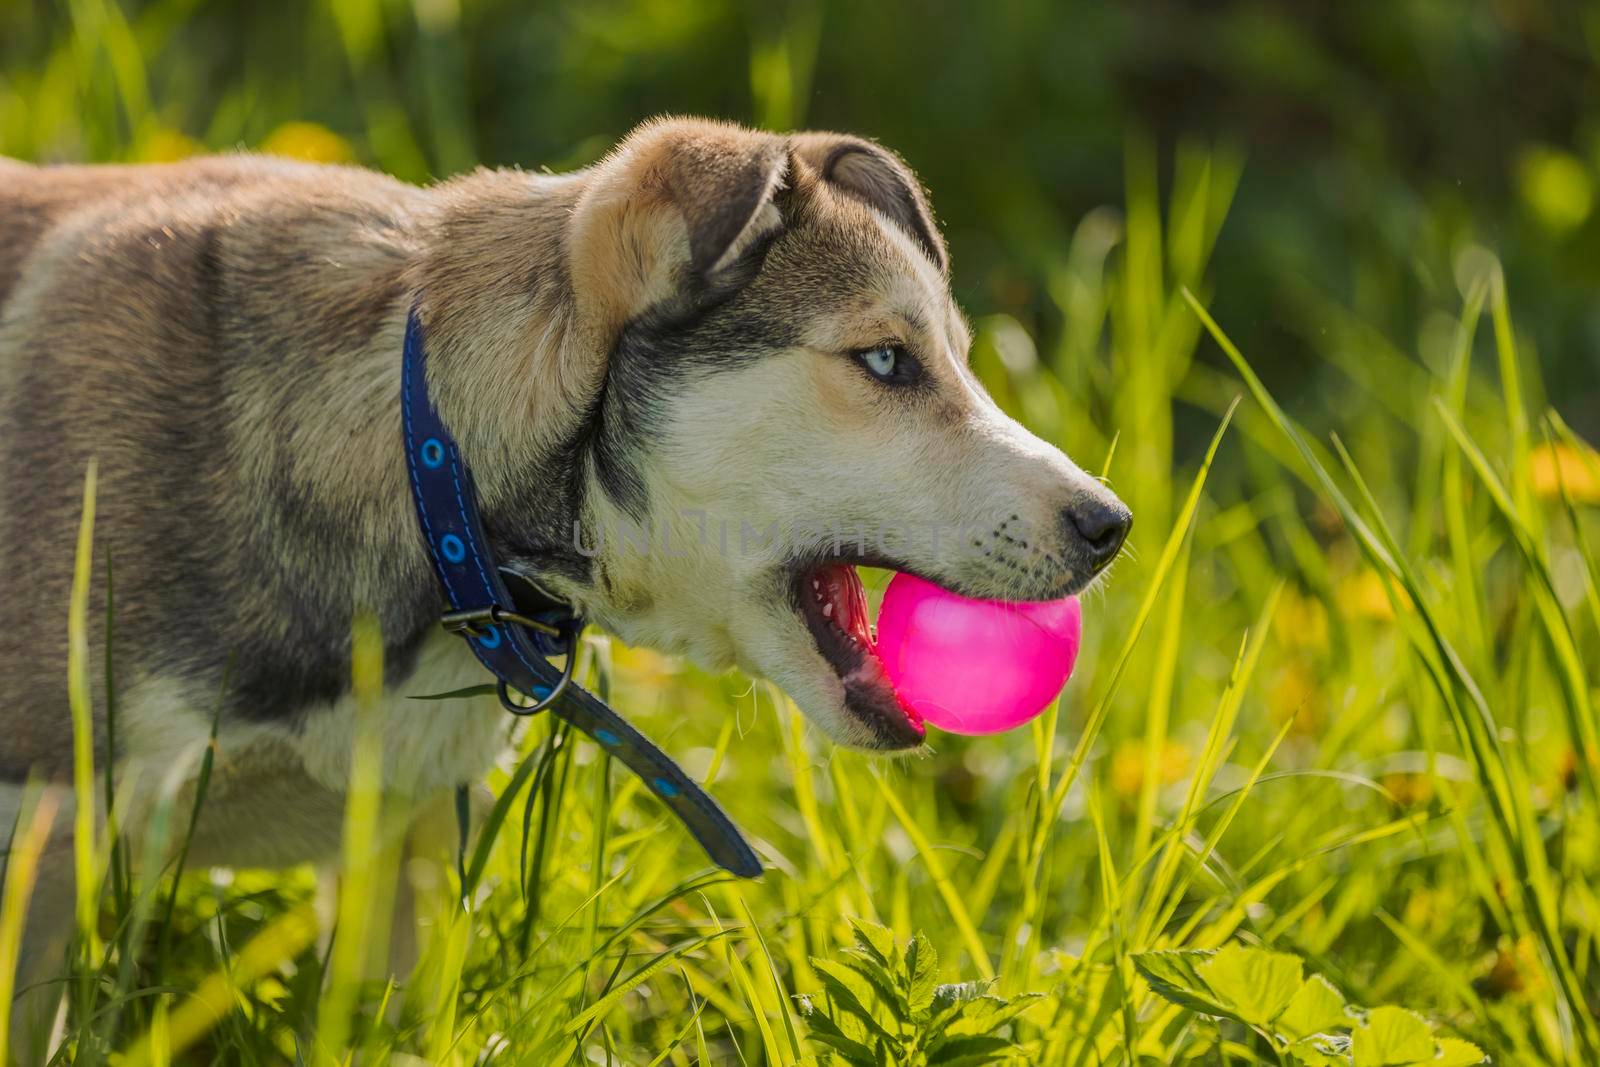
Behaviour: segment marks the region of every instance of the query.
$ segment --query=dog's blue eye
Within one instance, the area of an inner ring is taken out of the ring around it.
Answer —
[[[857,357],[874,377],[886,383],[902,384],[911,380],[915,375],[916,366],[914,360],[901,346],[885,344],[857,353]]]

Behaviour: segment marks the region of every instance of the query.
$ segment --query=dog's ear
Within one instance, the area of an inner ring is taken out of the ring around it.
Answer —
[[[893,153],[872,142],[857,137],[832,133],[809,132],[793,135],[790,140],[796,156],[813,169],[832,187],[877,209],[910,234],[943,273],[948,271],[947,252],[920,184],[909,168]]]
[[[749,277],[746,254],[777,232],[783,222],[773,199],[784,183],[790,157],[784,139],[727,124],[689,119],[659,119],[639,127],[590,172],[568,232],[568,255],[577,301],[592,313],[601,330],[615,330],[635,314],[674,298],[698,299],[726,292]]]

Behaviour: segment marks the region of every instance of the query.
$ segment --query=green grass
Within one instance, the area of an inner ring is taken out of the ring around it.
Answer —
[[[386,928],[393,859],[372,851],[383,813],[374,760],[359,756],[347,824],[348,877],[330,955],[315,951],[307,872],[192,872],[175,885],[152,845],[143,865],[113,860],[109,836],[79,824],[77,864],[97,890],[80,903],[66,1056],[76,1062],[346,1062],[352,1049],[466,1064],[497,1048],[505,1062],[799,1063],[850,1046],[812,1038],[838,1008],[840,963],[864,922],[924,945],[938,982],[980,981],[987,997],[1022,1001],[980,1045],[927,1044],[1061,1063],[1167,1062],[1187,1055],[1276,1064],[1292,1047],[1263,1020],[1194,1014],[1147,984],[1147,953],[1249,944],[1292,953],[1350,1004],[1404,1003],[1437,1029],[1515,1063],[1595,1063],[1596,679],[1595,459],[1559,420],[1516,407],[1522,364],[1497,275],[1477,279],[1464,299],[1451,358],[1436,379],[1407,370],[1417,395],[1383,397],[1326,443],[1296,426],[1187,286],[1202,284],[1203,257],[1181,278],[1169,259],[1144,272],[1125,263],[1104,273],[1106,398],[1135,422],[1095,442],[1067,396],[1043,434],[1109,457],[1107,476],[1119,488],[1148,463],[1135,494],[1167,524],[1140,522],[1134,551],[1089,605],[1086,655],[1064,698],[1030,729],[991,739],[935,738],[931,758],[885,763],[830,747],[772,687],[712,676],[592,637],[581,669],[697,770],[759,841],[773,868],[754,885],[711,872],[679,828],[589,741],[541,718],[519,732],[515,757],[490,779],[499,799],[466,865],[470,907],[447,885],[431,901],[429,938],[417,977],[399,988],[361,984],[365,953]],[[1130,446],[1141,432],[1170,443],[1175,393],[1220,407],[1202,463],[1191,469]],[[994,382],[1011,403],[1060,391],[1056,369],[1043,359]],[[1204,328],[1230,359],[1242,402],[1229,395],[1227,372],[1193,361]],[[357,639],[358,690],[382,675],[374,642]],[[980,321],[977,363],[1016,337]],[[170,843],[189,821],[168,799],[156,839]],[[11,888],[0,914],[0,962],[19,919]],[[79,751],[79,792],[95,789],[94,753]],[[1157,256],[1177,234],[1127,235]],[[1196,191],[1179,189],[1166,218],[1182,218]],[[1128,225],[1159,226],[1162,214],[1145,204]],[[76,642],[91,625],[78,598],[71,621]],[[93,535],[91,472],[80,559]],[[1483,343],[1474,334],[1484,307],[1496,327]]]
[[[360,982],[366,950],[383,939],[393,858],[372,851],[373,828],[394,817],[358,751],[345,855],[365,873],[344,883],[332,949],[316,947],[311,872],[180,871],[192,807],[169,788],[136,857],[117,835],[77,819],[75,865],[94,889],[79,905],[63,1063],[375,1063],[400,1052],[436,1063],[793,1064],[881,1041],[915,1063],[1014,1057],[1047,1064],[1216,1063],[1345,1062],[1338,1042],[1295,1050],[1298,990],[1310,987],[1371,1011],[1325,1027],[1350,1038],[1356,1062],[1403,1062],[1406,1043],[1470,1041],[1507,1065],[1600,1063],[1600,810],[1600,460],[1542,400],[1541,364],[1515,325],[1497,265],[1478,254],[1409,321],[1378,326],[1323,293],[1302,293],[1310,350],[1326,364],[1331,395],[1308,393],[1276,371],[1275,352],[1238,352],[1209,312],[1211,252],[1241,183],[1241,162],[1225,151],[1181,151],[1162,194],[1152,144],[1131,136],[1123,212],[1090,216],[1046,269],[1060,337],[1036,338],[1012,316],[977,310],[974,365],[1005,408],[1107,478],[1137,513],[1131,551],[1085,607],[1086,647],[1064,698],[1027,729],[989,739],[936,736],[928,758],[882,762],[831,747],[771,686],[719,676],[591,636],[580,673],[700,776],[758,842],[771,870],[755,884],[711,872],[684,832],[593,744],[544,717],[518,727],[512,753],[488,781],[498,798],[465,864],[467,892],[451,882],[426,901],[427,935],[419,972],[400,987]],[[22,155],[54,127],[79,129],[87,155],[135,157],[173,148],[146,93],[140,51],[182,5],[166,5],[130,26],[113,3],[69,4],[82,43],[21,78],[49,108],[0,123]],[[813,64],[807,32],[756,42],[750,76],[759,112],[779,126],[796,119]],[[419,136],[381,83],[357,80],[363,157],[410,175],[423,171]],[[26,832],[8,861],[0,910],[0,995],[6,992],[32,861]],[[335,5],[339,51],[354,71],[374,62],[376,8],[351,1]],[[71,617],[74,721],[87,712],[86,618],[78,596]],[[100,752],[77,749],[78,795],[115,795]],[[371,640],[357,640],[358,692],[379,676]],[[448,129],[457,101],[438,96],[427,128]],[[53,799],[25,811],[23,830],[52,821]],[[449,141],[432,150],[464,166],[472,146]],[[214,140],[236,136],[223,101]],[[80,557],[93,533],[91,474]],[[282,144],[305,147],[315,128],[291,130]],[[448,82],[449,42],[429,59]]]

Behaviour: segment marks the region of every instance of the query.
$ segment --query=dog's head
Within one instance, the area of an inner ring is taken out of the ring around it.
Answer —
[[[855,563],[914,573],[968,597],[1042,601],[1078,592],[1108,565],[1123,543],[1131,516],[1114,494],[997,409],[967,366],[968,329],[950,294],[945,247],[916,178],[894,155],[867,141],[837,134],[771,135],[703,121],[665,120],[642,127],[586,176],[563,238],[577,330],[610,356],[590,405],[582,464],[586,489],[579,540],[588,575],[559,584],[591,617],[629,641],[687,655],[715,668],[735,664],[778,683],[815,722],[840,741],[884,750],[919,745],[923,726],[897,699],[873,652]]]

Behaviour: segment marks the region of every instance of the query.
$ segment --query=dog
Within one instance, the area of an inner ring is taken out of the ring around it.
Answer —
[[[70,780],[74,740],[67,702],[67,614],[86,468],[97,465],[90,656],[97,752],[105,753],[104,619],[108,560],[112,569],[117,777],[185,779],[217,722],[216,766],[190,847],[192,865],[276,866],[337,858],[355,717],[350,685],[352,619],[365,612],[381,627],[385,668],[383,783],[396,795],[435,797],[482,776],[505,745],[504,717],[492,700],[408,701],[484,680],[467,647],[439,629],[440,596],[411,507],[400,429],[401,349],[412,308],[427,331],[429,389],[475,475],[483,519],[496,551],[620,640],[771,679],[832,739],[865,749],[902,750],[923,744],[923,724],[898,699],[873,651],[856,564],[905,570],[969,597],[1040,601],[1079,592],[1119,554],[1131,515],[1108,489],[997,409],[966,364],[970,332],[950,293],[948,252],[918,180],[895,154],[866,139],[830,133],[772,134],[711,121],[669,118],[643,124],[593,167],[561,175],[485,169],[422,189],[371,171],[242,155],[149,166],[32,166],[0,160],[0,448],[8,480],[0,501],[0,742],[1,820],[12,823],[24,779]],[[72,885],[60,832],[47,853],[30,928],[59,922]]]

